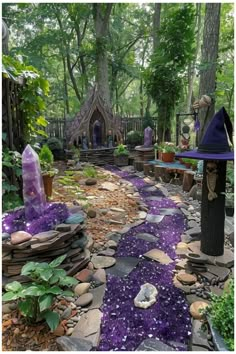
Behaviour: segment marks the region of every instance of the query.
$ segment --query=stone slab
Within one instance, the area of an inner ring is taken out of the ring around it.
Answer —
[[[159,223],[163,220],[164,216],[165,215],[157,215],[151,214],[147,214],[146,222],[147,221],[151,223]]]
[[[94,309],[98,309],[102,306],[103,302],[104,294],[105,296],[106,284],[102,285],[90,290],[90,294],[91,292],[93,296],[93,300],[92,303],[88,306],[87,307],[89,310]]]
[[[136,350],[137,351],[174,351],[176,350],[172,347],[155,338],[150,338],[143,340]]]
[[[94,309],[89,311],[81,316],[80,320],[75,327],[71,337],[80,338],[91,341],[93,346],[93,347],[97,347],[98,343],[99,343],[100,331],[100,327],[102,315],[101,311],[97,309]]]
[[[225,267],[216,266],[212,265],[208,265],[207,267],[207,271],[220,278],[220,281],[225,281],[228,277],[230,273],[230,269]]]
[[[227,267],[229,268],[233,266],[234,264],[234,256],[233,252],[229,249],[225,248],[224,250],[224,254],[221,256],[215,257],[216,264],[223,267]]]
[[[124,277],[128,275],[137,265],[139,263],[140,259],[135,257],[120,257],[116,258],[116,263],[113,267],[106,269],[106,274],[114,275],[118,277]]]
[[[202,301],[203,299],[200,297],[194,294],[188,294],[190,295],[186,295],[186,298],[189,304],[190,305],[195,302],[198,301]],[[209,301],[204,299],[205,302],[207,303],[211,303]]]
[[[144,254],[144,257],[154,260],[162,264],[166,264],[167,265],[173,262],[173,260],[165,253],[161,250],[157,249],[152,249]]]
[[[91,342],[87,340],[80,338],[74,338],[66,336],[63,336],[56,339],[57,346],[59,351],[68,351],[66,352],[75,351],[79,351],[77,352],[85,351],[89,351],[91,350],[93,346]]]
[[[209,344],[208,343],[207,336],[207,332],[205,332],[201,329],[202,325],[202,322],[198,320],[193,320],[192,325],[192,345],[196,345],[204,348],[210,351],[211,351],[211,348]]]
[[[182,214],[180,210],[177,208],[161,208],[159,209],[160,211],[160,215],[169,215]]]
[[[164,198],[163,197],[155,196],[148,196],[150,197],[146,197],[145,200],[148,201],[160,201]]]
[[[141,239],[148,242],[157,242],[159,238],[158,236],[155,236],[151,234],[147,233],[137,233],[135,236],[136,238]]]

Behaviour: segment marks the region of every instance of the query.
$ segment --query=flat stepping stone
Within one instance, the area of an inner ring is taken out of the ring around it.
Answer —
[[[139,233],[135,235],[136,238],[144,240],[148,242],[156,242],[158,241],[158,237],[148,233]]]
[[[57,346],[59,351],[67,351],[65,352],[76,351],[80,352],[83,351],[89,351],[91,350],[93,346],[91,342],[87,340],[80,338],[74,338],[66,336],[62,336],[56,339]]]
[[[180,210],[177,208],[160,208],[160,215],[171,215],[178,214],[182,214]]]
[[[142,342],[138,347],[136,350],[137,351],[175,351],[175,349],[174,348],[169,346],[161,341],[155,338],[149,338],[142,341]]]
[[[90,292],[93,296],[93,300],[91,304],[88,307],[89,310],[94,309],[98,309],[102,306],[103,302],[104,295],[105,295],[106,286],[105,284],[90,290]]]
[[[225,281],[227,279],[230,274],[230,269],[225,267],[216,266],[212,265],[208,265],[207,267],[207,271],[220,278],[220,281]]]
[[[193,302],[190,307],[190,313],[194,319],[199,319],[199,320],[203,318],[203,314],[200,312],[198,311],[205,309],[208,305],[209,304],[205,301],[195,301],[197,302]]]
[[[234,264],[234,255],[232,251],[228,249],[225,248],[224,250],[224,254],[221,256],[216,257],[216,264],[223,267],[231,268]]]
[[[116,251],[114,249],[108,248],[104,250],[103,250],[98,253],[98,255],[108,256],[112,257],[115,253]]]
[[[118,257],[120,258],[116,258],[116,265],[108,269],[106,269],[106,273],[112,275],[114,275],[118,277],[124,277],[128,275],[137,265],[139,263],[140,259],[135,257]]]
[[[49,230],[51,231],[48,231],[36,234],[32,237],[31,242],[32,243],[34,243],[39,242],[39,243],[47,241],[54,238],[55,237],[59,234],[59,232],[54,230]],[[71,228],[70,225],[69,228]],[[69,231],[71,230],[66,230]]]
[[[191,351],[209,351],[207,348],[199,346],[193,345],[191,347]]]
[[[190,306],[192,303],[199,301],[202,301],[202,298],[194,294],[188,294],[190,295],[186,295],[186,298]],[[210,303],[210,301],[204,299],[204,300],[206,303]]]
[[[190,229],[185,232],[187,235],[194,237],[195,236],[199,236],[197,235],[201,234],[201,230],[200,226],[196,227]]]
[[[197,277],[191,274],[185,273],[181,273],[177,274],[177,280],[179,280],[182,284],[187,285],[191,285],[196,283],[197,281]]]
[[[71,225],[67,224],[60,224],[56,226],[55,229],[56,231],[61,232],[67,232],[71,230]],[[36,236],[35,234],[34,238]]]
[[[112,257],[102,256],[100,256],[94,255],[91,260],[92,264],[93,262],[94,267],[98,269],[99,268],[108,268],[112,266],[116,263],[116,259]]]
[[[157,249],[153,249],[144,254],[144,257],[147,258],[154,260],[162,264],[166,264],[167,265],[173,262],[173,260],[165,253],[161,250]]]
[[[201,264],[206,264],[208,262],[208,258],[207,257],[203,255],[199,253],[188,253],[186,256],[188,260],[194,263],[196,263],[200,265]],[[195,248],[189,244],[188,243],[188,247],[192,249]]]
[[[202,347],[209,350],[210,351],[212,350],[208,342],[207,335],[208,332],[202,330],[202,322],[198,320],[193,320],[192,327],[192,345],[194,345]]]
[[[165,215],[160,215],[148,214],[146,220],[147,221],[151,223],[159,223],[163,220],[164,216]]]
[[[93,300],[93,294],[91,293],[84,293],[86,294],[81,295],[75,303],[78,306],[84,307],[90,304]]]
[[[150,201],[160,201],[164,198],[163,197],[155,196],[148,196],[150,197],[146,197],[145,200]]]
[[[100,337],[100,327],[101,323],[102,313],[99,309],[94,309],[89,311],[81,316],[80,320],[75,327],[71,337],[82,339],[80,338],[85,339],[92,342],[92,347],[97,347],[99,343]]]

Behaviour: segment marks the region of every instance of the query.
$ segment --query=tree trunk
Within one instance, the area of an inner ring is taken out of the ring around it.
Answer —
[[[94,19],[96,38],[96,60],[97,70],[96,77],[99,91],[102,95],[108,107],[111,107],[110,95],[108,75],[108,63],[107,54],[108,30],[109,20],[113,4],[109,4],[95,3],[93,5],[94,15]]]
[[[66,66],[66,62],[64,57],[62,57],[63,63],[63,68],[64,84],[64,88],[65,104],[66,109],[65,111],[68,115],[69,113],[69,108],[68,91],[67,83]]]
[[[199,112],[200,128],[198,135],[198,141],[201,141],[202,136],[207,123],[213,116],[215,112],[214,96],[216,87],[216,71],[218,51],[219,36],[220,20],[220,15],[221,3],[206,3],[205,19],[204,24],[203,38],[203,42],[201,54],[201,64],[205,67],[201,69],[200,76],[199,94],[199,98],[205,94],[210,96],[213,98],[213,102],[209,108],[201,108]]]
[[[160,28],[161,8],[161,3],[155,3],[154,6],[153,24],[153,52],[155,52],[159,45],[159,36],[158,32]]]
[[[188,92],[186,100],[186,113],[190,112],[192,100],[193,88],[196,76],[196,63],[199,51],[200,51],[201,26],[202,23],[201,18],[201,8],[202,4],[198,3],[197,5],[196,3],[196,25],[195,27],[197,32],[196,45],[196,49],[195,54],[193,60],[189,65],[188,70]]]

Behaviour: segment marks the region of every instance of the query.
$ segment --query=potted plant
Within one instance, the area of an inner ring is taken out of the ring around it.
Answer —
[[[114,163],[118,166],[127,166],[128,164],[128,160],[129,152],[126,148],[125,145],[121,144],[117,146],[117,147],[114,151]]]
[[[45,192],[48,201],[52,194],[52,184],[54,176],[58,173],[58,170],[53,167],[53,164],[54,160],[53,155],[51,151],[47,145],[43,145],[43,146],[40,151],[39,156],[40,163],[43,180]]]
[[[159,152],[161,153],[161,157],[159,154],[159,158],[160,160],[160,156],[163,162],[173,162],[174,160],[176,149],[175,145],[173,143],[169,142],[163,142],[165,143],[161,143],[159,147]]]
[[[228,284],[224,289],[223,295],[219,296],[211,294],[211,303],[203,312],[208,322],[211,331],[213,342],[217,351],[234,351],[234,281],[231,279]]]
[[[190,169],[192,164],[192,159],[186,158],[184,158],[182,159],[185,166],[185,167]]]

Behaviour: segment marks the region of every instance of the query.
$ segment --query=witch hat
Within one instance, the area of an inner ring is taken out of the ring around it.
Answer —
[[[232,124],[228,115],[224,107],[222,107],[214,116],[207,127],[204,134],[200,144],[197,149],[191,151],[187,151],[182,153],[176,154],[176,157],[197,159],[204,160],[224,160],[222,161],[230,160],[234,160],[234,152],[230,149],[233,144],[232,133],[233,135],[233,129]]]

